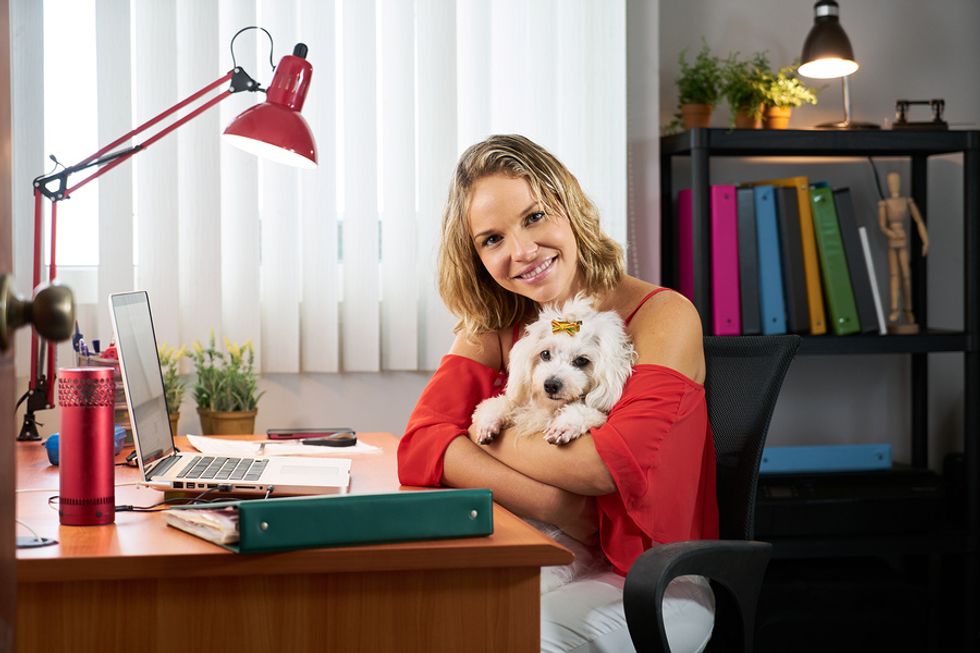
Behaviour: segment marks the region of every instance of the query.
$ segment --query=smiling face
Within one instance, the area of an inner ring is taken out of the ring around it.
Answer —
[[[478,179],[472,186],[468,217],[473,244],[482,263],[494,280],[505,289],[526,297],[539,304],[564,300],[573,296],[581,287],[577,245],[568,219],[563,215],[549,215],[533,193],[530,185],[524,178],[495,174]]]

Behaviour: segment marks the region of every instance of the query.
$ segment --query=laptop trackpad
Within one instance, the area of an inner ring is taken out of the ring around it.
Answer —
[[[277,475],[288,479],[290,482],[303,484],[334,483],[339,478],[338,469],[333,467],[308,465],[287,463],[280,466],[277,471]]]

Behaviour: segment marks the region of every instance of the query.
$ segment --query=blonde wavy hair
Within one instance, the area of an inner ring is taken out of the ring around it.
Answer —
[[[470,336],[507,327],[538,310],[532,300],[502,288],[489,274],[481,261],[471,236],[468,215],[472,187],[479,179],[495,174],[524,179],[528,182],[535,197],[549,217],[564,216],[568,218],[578,249],[578,268],[582,272],[586,293],[595,294],[612,289],[624,275],[622,248],[600,229],[598,211],[582,190],[578,181],[561,162],[539,145],[520,135],[495,135],[470,147],[462,154],[451,180],[448,199],[443,215],[438,266],[439,292],[448,309],[460,319],[455,329]]]

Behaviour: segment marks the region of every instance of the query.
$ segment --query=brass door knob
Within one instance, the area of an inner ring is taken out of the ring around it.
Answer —
[[[0,351],[6,352],[11,345],[15,331],[24,325],[33,324],[39,336],[50,341],[63,341],[71,337],[75,318],[74,298],[71,289],[56,282],[49,284],[42,284],[32,300],[26,300],[13,289],[12,277],[8,275],[0,275]]]

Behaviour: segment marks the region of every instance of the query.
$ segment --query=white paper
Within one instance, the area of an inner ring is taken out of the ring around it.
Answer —
[[[193,447],[203,454],[211,455],[243,457],[280,456],[338,456],[347,457],[353,454],[366,454],[381,453],[381,448],[363,442],[359,440],[354,446],[334,447],[304,445],[295,441],[269,442],[227,439],[187,434],[188,440]]]

